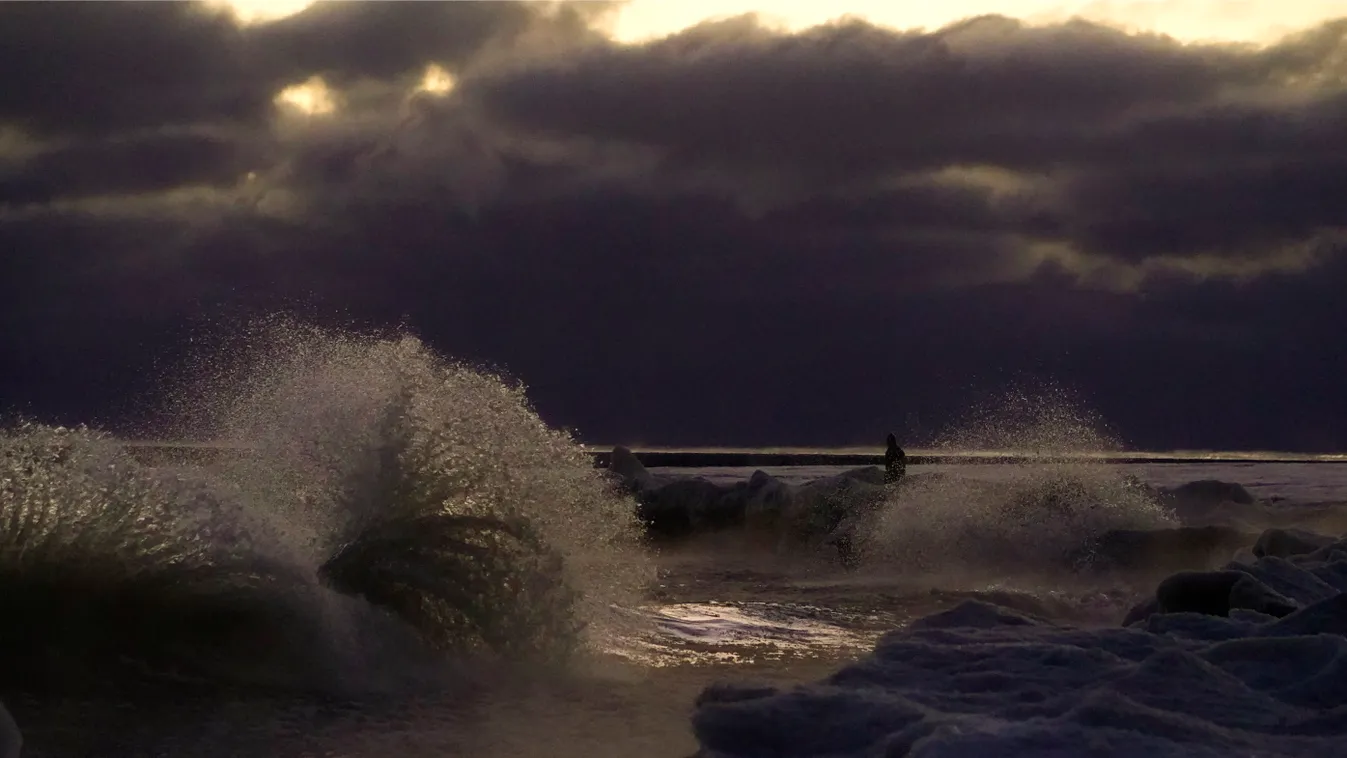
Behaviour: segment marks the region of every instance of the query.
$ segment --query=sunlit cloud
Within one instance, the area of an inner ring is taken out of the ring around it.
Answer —
[[[989,193],[994,197],[1011,197],[1043,192],[1051,186],[1052,178],[1045,174],[1023,174],[1000,167],[981,165],[951,165],[928,173],[902,178],[900,184],[919,184],[927,182],[940,186],[981,190]]]
[[[26,160],[42,152],[43,145],[23,131],[10,125],[0,124],[0,163],[11,161],[18,162]]]
[[[846,17],[855,17],[880,26],[903,30],[920,29],[933,30],[970,17],[989,14],[1005,15],[1033,23],[1055,23],[1078,17],[1135,31],[1165,34],[1184,41],[1202,40],[1265,43],[1331,18],[1347,15],[1347,6],[1339,0],[944,0],[940,2],[901,2],[894,0],[855,0],[838,4],[806,0],[633,0],[619,10],[610,23],[610,33],[618,42],[635,43],[663,37],[704,21],[757,12],[761,23],[771,28],[793,32]]]
[[[1121,292],[1136,292],[1152,277],[1163,275],[1180,275],[1195,281],[1221,279],[1245,283],[1269,274],[1301,274],[1322,263],[1328,250],[1347,242],[1347,232],[1326,230],[1307,239],[1248,250],[1233,256],[1228,251],[1196,252],[1180,256],[1170,255],[1154,256],[1132,263],[1090,253],[1069,242],[1054,240],[1032,240],[1025,245],[1025,254],[1019,262],[1022,274],[1030,273],[1044,263],[1056,263],[1079,278],[1080,282],[1090,286]]]
[[[455,85],[455,80],[454,76],[437,64],[431,64],[426,70],[424,75],[417,88],[418,91],[433,94],[445,94],[451,91]]]
[[[291,109],[305,116],[313,116],[331,114],[336,108],[336,98],[321,77],[315,76],[302,83],[285,88],[277,95],[275,100],[278,106]]]
[[[231,10],[242,24],[265,23],[296,14],[313,4],[315,0],[210,0],[208,4],[225,7]]]
[[[106,218],[152,218],[189,217],[197,220],[225,212],[244,209],[279,217],[296,205],[293,193],[283,190],[244,189],[245,182],[240,182],[240,186],[223,188],[203,185],[191,185],[143,193],[113,193],[73,198],[62,198],[49,201],[0,206],[0,223],[34,218],[55,217],[77,214]]]
[[[608,25],[611,36],[619,42],[636,43],[664,37],[702,22],[756,12],[764,25],[784,31],[797,31],[848,16],[895,29],[934,29],[977,15],[1000,14],[1035,23],[1056,23],[1077,17],[1134,31],[1166,34],[1185,41],[1221,41],[1265,43],[1331,18],[1347,15],[1347,6],[1340,0],[943,0],[939,3],[904,0],[852,0],[839,4],[807,0],[631,0],[612,15]],[[300,13],[316,0],[210,0],[211,4],[230,8],[243,24],[264,23]]]

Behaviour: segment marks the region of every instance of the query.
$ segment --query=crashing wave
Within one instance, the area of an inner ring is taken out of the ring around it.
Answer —
[[[982,482],[946,477],[911,483],[895,492],[868,531],[866,552],[870,559],[916,571],[938,571],[969,565],[995,570],[1046,569],[1079,564],[1082,553],[1112,531],[1161,529],[1176,524],[1167,510],[1145,491],[1104,468],[1077,464],[1022,467],[1004,482]]]
[[[934,474],[913,473],[896,486],[886,485],[882,468],[865,467],[793,486],[759,471],[745,481],[723,486],[701,479],[667,479],[651,475],[621,447],[612,456],[623,464],[617,478],[640,500],[640,512],[650,538],[667,544],[711,533],[738,530],[782,551],[847,545],[843,558],[905,571],[935,571],[972,566],[988,569],[1036,569],[1084,567],[1111,556],[1125,532],[1152,532],[1174,528],[1179,522],[1153,491],[1103,466],[1078,463],[1006,466],[1004,480],[991,482]],[[1220,557],[1225,558],[1245,542],[1238,542]]]
[[[700,479],[674,479],[653,475],[628,451],[618,447],[611,456],[613,474],[640,500],[642,516],[652,537],[662,540],[688,539],[707,532],[737,529],[786,551],[832,546],[847,566],[911,573],[1037,571],[1093,567],[1098,546],[1114,533],[1173,529],[1180,523],[1159,493],[1081,455],[1118,447],[1096,416],[1084,410],[1070,393],[1050,385],[1013,389],[993,403],[971,409],[967,420],[946,432],[938,443],[949,450],[992,449],[1025,455],[1027,462],[1000,467],[998,480],[984,481],[932,473],[911,473],[895,485],[886,484],[882,468],[861,468],[791,487],[759,470],[747,481],[725,487]]]
[[[140,465],[117,440],[93,431],[25,424],[0,432],[0,688],[93,687],[131,679],[332,689],[369,686],[404,674],[414,679],[444,659],[471,653],[511,660],[563,660],[592,646],[624,619],[612,607],[632,603],[651,574],[638,545],[634,503],[602,479],[573,440],[548,428],[527,405],[521,388],[438,358],[412,337],[384,339],[271,324],[232,391],[198,394],[220,434],[251,452],[204,467],[171,469]]]

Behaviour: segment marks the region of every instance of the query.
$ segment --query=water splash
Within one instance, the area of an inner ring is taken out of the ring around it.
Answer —
[[[1094,541],[1111,530],[1161,528],[1176,525],[1172,516],[1141,483],[1123,477],[1112,467],[1083,458],[1082,454],[1119,450],[1120,443],[1072,392],[1058,386],[1045,383],[1012,387],[997,400],[974,407],[964,419],[941,435],[936,448],[951,451],[986,450],[1032,457],[1031,461],[1003,465],[996,481],[987,482],[935,475],[914,475],[889,496],[867,534],[868,560],[916,571],[940,572],[966,570],[977,573],[1061,568],[1081,559]]]
[[[389,668],[390,655],[415,647],[430,652],[557,660],[598,645],[631,617],[613,608],[634,605],[652,573],[639,545],[634,503],[611,488],[572,439],[547,427],[528,405],[522,388],[439,357],[413,337],[352,334],[273,320],[252,327],[241,351],[200,361],[198,382],[174,396],[179,407],[195,407],[185,424],[247,451],[200,468],[140,466],[116,440],[92,431],[21,425],[0,435],[5,453],[0,486],[0,578],[6,630],[34,629],[17,647],[5,638],[10,658],[38,648],[58,651],[74,677],[107,660],[134,661],[137,667],[204,678],[282,677],[300,667],[307,682]]]
[[[277,602],[284,592],[305,586],[301,572],[275,557],[264,541],[254,539],[241,525],[221,518],[219,504],[201,485],[175,476],[155,476],[130,458],[117,441],[94,431],[22,424],[0,435],[0,628],[5,685],[61,687],[81,681],[92,686],[130,672],[199,677],[226,661],[238,662],[243,648],[298,631],[288,617],[302,599],[297,592],[292,603]],[[307,654],[283,661],[270,659],[271,647],[247,656],[262,669],[275,662],[278,676],[313,662]]]
[[[1101,416],[1090,408],[1081,394],[1064,385],[1040,380],[1015,383],[984,401],[971,405],[962,416],[937,435],[931,450],[953,456],[966,451],[1032,456],[1042,461],[1063,461],[1068,458],[1076,459],[1085,454],[1117,452],[1124,447]]]
[[[328,580],[411,619],[439,647],[486,647],[509,654],[563,640],[589,625],[597,625],[585,642],[593,642],[616,617],[610,607],[633,603],[650,574],[638,544],[639,526],[631,500],[614,492],[572,438],[547,426],[528,405],[523,388],[439,357],[410,335],[385,337],[337,332],[280,321],[260,325],[245,360],[255,367],[232,391],[205,394],[215,405],[210,415],[223,437],[248,445],[256,454],[233,462],[220,475],[252,490],[249,499],[268,508],[305,539],[294,540],[312,558],[334,557],[320,569]]]

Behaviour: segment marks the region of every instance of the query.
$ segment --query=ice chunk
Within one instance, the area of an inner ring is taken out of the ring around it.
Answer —
[[[1258,557],[1271,556],[1286,557],[1311,553],[1335,542],[1334,538],[1297,529],[1268,529],[1261,534],[1253,547],[1253,554]]]
[[[705,756],[909,756],[913,758],[980,756],[1215,756],[1245,755],[1324,758],[1343,754],[1347,733],[1347,547],[1346,540],[1286,559],[1268,556],[1213,572],[1190,572],[1165,579],[1152,601],[1133,613],[1126,628],[1074,628],[985,602],[969,602],[883,636],[871,655],[820,682],[787,690],[721,687],[699,701],[693,724]]]

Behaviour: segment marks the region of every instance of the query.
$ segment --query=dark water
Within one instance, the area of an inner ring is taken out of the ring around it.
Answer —
[[[252,452],[184,465],[157,464],[98,431],[22,424],[0,431],[0,695],[23,730],[26,756],[684,756],[695,750],[687,719],[701,688],[720,678],[791,682],[814,679],[868,648],[883,631],[975,596],[1082,624],[1113,623],[1147,586],[1148,578],[1063,573],[1034,556],[1061,553],[1113,528],[1171,528],[1176,519],[1105,464],[1076,461],[1050,468],[999,467],[1000,485],[951,476],[893,497],[873,526],[867,563],[847,571],[817,545],[769,545],[728,533],[657,551],[643,542],[635,502],[594,466],[586,450],[539,420],[520,388],[434,355],[413,338],[359,336],[272,322],[249,335],[245,350],[204,358],[194,379],[170,404],[184,437],[219,439]],[[1094,437],[1070,414],[1055,414],[1056,439],[1087,446]],[[995,551],[1022,569],[1009,575],[984,559]]]
[[[247,754],[275,741],[274,754],[293,754],[334,729],[346,744],[355,719],[410,719],[409,713],[440,713],[464,691],[527,670],[550,677],[600,648],[633,620],[614,609],[635,606],[654,573],[629,501],[613,489],[570,439],[546,427],[530,409],[520,388],[438,358],[413,339],[330,333],[279,322],[259,329],[248,350],[201,365],[199,380],[176,399],[193,431],[246,444],[258,454],[192,467],[147,466],[116,440],[95,431],[22,424],[0,432],[0,689],[27,734],[28,755],[212,754],[202,746],[222,732],[253,735],[221,755]],[[174,753],[187,740],[194,752]]]

